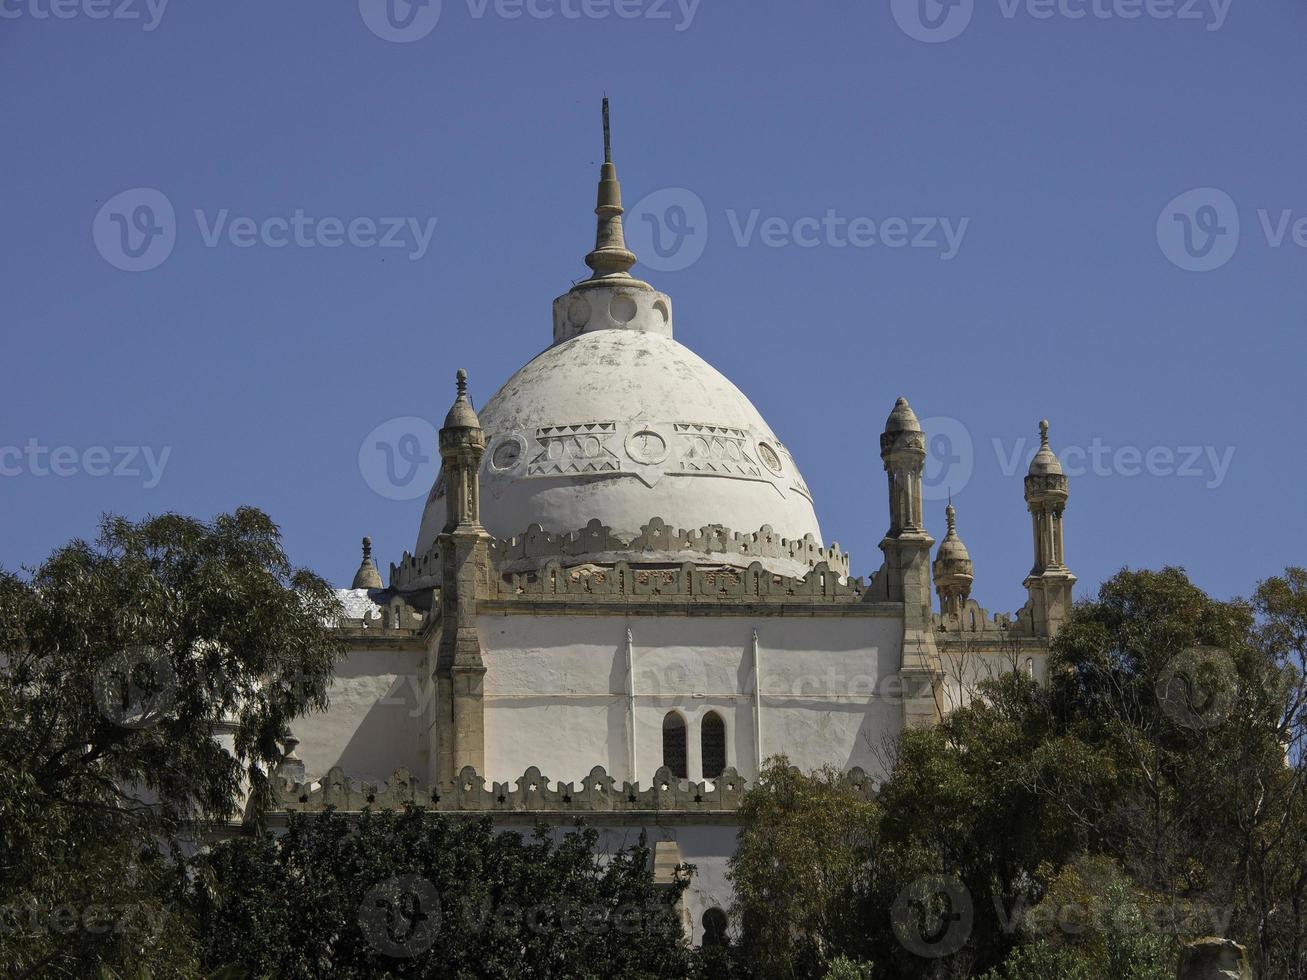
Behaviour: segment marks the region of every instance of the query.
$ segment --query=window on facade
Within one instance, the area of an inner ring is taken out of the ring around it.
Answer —
[[[704,779],[714,779],[719,776],[726,766],[726,751],[725,726],[721,716],[714,712],[708,712],[701,723],[701,754]]]
[[[677,712],[669,712],[665,717],[663,723],[663,765],[669,769],[674,777],[682,779],[688,778],[686,725],[684,720]]]
[[[727,938],[728,918],[726,914],[721,908],[715,907],[706,910],[702,917],[702,945],[707,946],[721,946],[726,944]]]

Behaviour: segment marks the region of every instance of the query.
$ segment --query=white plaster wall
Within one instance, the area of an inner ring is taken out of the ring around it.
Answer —
[[[479,620],[485,662],[486,764],[490,780],[512,780],[533,764],[548,778],[575,781],[600,764],[615,778],[647,784],[662,761],[662,722],[668,711],[678,711],[687,719],[689,778],[701,779],[700,722],[710,709],[723,717],[727,734],[727,763],[752,780],[760,750],[755,735],[753,632],[757,630],[761,679],[761,757],[783,753],[804,770],[827,764],[842,768],[859,765],[876,774],[882,770],[881,745],[898,734],[901,715],[894,679],[899,659],[900,621],[863,616],[838,618],[489,616]],[[629,718],[626,630],[632,633],[635,696],[636,772],[628,763]]]
[[[941,665],[944,674],[942,698],[942,707],[945,713],[967,705],[978,697],[980,683],[1017,670],[1032,677],[1041,685],[1047,682],[1047,653],[1042,651],[1025,651],[1017,655],[968,651],[959,653],[942,650]]]
[[[340,765],[351,778],[386,782],[397,767],[406,766],[420,779],[426,780],[426,765],[422,739],[425,729],[423,700],[417,689],[423,656],[420,652],[358,649],[349,651],[339,665],[329,689],[329,709],[299,718],[292,725],[293,734],[301,740],[296,752],[304,762],[308,780],[322,778],[332,766]]]

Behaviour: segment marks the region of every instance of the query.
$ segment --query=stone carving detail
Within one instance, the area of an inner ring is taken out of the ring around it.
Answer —
[[[509,578],[538,581],[542,564],[552,561],[560,568],[577,564],[582,558],[592,565],[639,564],[643,563],[665,565],[664,574],[679,574],[679,569],[695,563],[683,561],[688,556],[740,567],[739,574],[762,559],[784,559],[814,570],[820,567],[837,580],[849,576],[850,560],[836,542],[826,549],[808,534],[797,540],[783,538],[767,525],[752,533],[736,532],[717,524],[694,530],[671,529],[661,518],[654,518],[633,538],[620,536],[595,519],[584,528],[566,535],[550,534],[534,523],[522,534],[506,540],[490,540],[488,550],[502,594]],[[433,586],[441,565],[435,548],[422,557],[405,553],[399,565],[390,565],[390,587],[403,592]],[[861,593],[861,581],[854,579],[847,584]],[[539,591],[538,587],[522,585],[525,591]],[[795,594],[807,594],[802,586]],[[787,576],[773,576],[778,582]]]
[[[685,472],[707,472],[763,479],[768,478],[754,455],[749,434],[743,430],[725,426],[691,423],[674,423],[674,431],[679,443],[680,469]]]
[[[597,520],[592,520],[585,528],[566,535],[554,535],[544,531],[538,524],[531,525],[523,534],[507,540],[495,540],[489,546],[494,563],[501,566],[533,559],[617,555],[639,563],[641,551],[663,555],[685,552],[746,562],[759,558],[784,558],[812,567],[823,562],[843,576],[848,574],[849,558],[835,542],[826,550],[809,535],[797,540],[782,538],[767,524],[754,533],[735,532],[721,525],[712,525],[695,530],[673,530],[660,518],[653,518],[634,539],[622,537]]]
[[[607,443],[616,433],[616,424],[611,422],[601,423],[586,423],[537,429],[534,437],[540,449],[528,462],[526,476],[551,476],[618,472],[621,468],[620,460],[608,447]]]
[[[952,634],[962,633],[969,634],[1006,634],[1019,632],[1014,628],[1016,616],[1003,613],[991,613],[982,607],[973,599],[968,599],[964,604],[960,616],[949,613],[934,613],[933,618],[940,631]]]
[[[591,595],[596,598],[661,599],[680,601],[691,598],[781,602],[798,600],[838,603],[864,602],[864,585],[860,579],[845,579],[823,562],[801,578],[772,573],[755,562],[745,569],[703,567],[687,562],[678,567],[644,568],[620,561],[614,566],[581,565],[566,567],[551,559],[541,569],[503,575],[498,582],[498,597],[524,599],[562,597],[573,599]]]
[[[487,784],[472,767],[464,767],[452,785],[435,791],[422,785],[407,768],[397,769],[386,784],[356,783],[339,767],[333,767],[321,781],[299,782],[280,767],[273,776],[274,808],[285,811],[318,812],[331,807],[344,812],[398,809],[409,803],[445,812],[514,813],[547,812],[598,812],[615,813],[647,811],[693,813],[733,812],[738,809],[747,784],[733,768],[726,768],[716,780],[695,782],[677,780],[665,766],[657,770],[648,788],[628,782],[619,783],[598,765],[579,783],[550,782],[537,767],[528,768],[519,780]],[[850,786],[865,799],[875,798],[874,781],[858,766],[845,774]]]

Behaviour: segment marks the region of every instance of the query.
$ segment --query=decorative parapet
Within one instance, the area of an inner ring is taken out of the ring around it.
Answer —
[[[849,575],[849,557],[835,543],[826,549],[809,534],[796,541],[781,537],[767,524],[754,533],[735,532],[719,524],[692,530],[671,529],[661,518],[653,518],[634,538],[622,536],[595,519],[584,528],[568,534],[553,534],[533,523],[523,533],[506,540],[492,540],[489,545],[491,561],[501,574],[536,568],[552,560],[562,565],[589,564],[611,564],[621,561],[637,564],[715,563],[745,567],[759,561],[779,566],[778,570],[791,575],[800,575],[823,564],[842,578]],[[437,585],[441,564],[436,547],[419,557],[406,552],[398,565],[390,565],[390,586],[400,592]]]
[[[933,618],[938,630],[947,633],[1008,635],[1020,632],[1016,627],[1016,616],[1002,613],[991,613],[973,599],[968,599],[964,604],[960,615],[949,613],[934,613]]]
[[[802,578],[776,574],[754,561],[747,569],[725,567],[707,568],[687,562],[678,567],[646,568],[619,561],[612,568],[590,564],[567,567],[552,559],[541,569],[503,575],[497,579],[498,598],[613,598],[684,601],[712,599],[763,602],[810,601],[840,603],[864,602],[865,588],[861,579],[844,578],[821,562]]]
[[[280,767],[273,781],[275,809],[287,812],[320,812],[330,807],[343,812],[400,809],[408,803],[447,813],[627,813],[652,811],[662,813],[717,813],[738,811],[747,785],[734,768],[726,768],[717,779],[694,782],[676,780],[667,767],[658,768],[648,789],[629,782],[619,783],[598,765],[580,783],[550,783],[536,767],[528,768],[520,780],[487,784],[472,767],[464,767],[452,785],[436,792],[422,785],[406,768],[397,769],[387,784],[356,783],[338,767],[332,768],[323,780],[306,783],[289,778]],[[845,775],[850,785],[866,800],[875,797],[874,781],[860,768],[854,767]]]
[[[350,589],[337,591],[345,614],[332,625],[347,634],[360,635],[390,634],[396,636],[414,636],[419,634],[428,622],[427,614],[411,605],[404,597],[388,591],[376,590]]]

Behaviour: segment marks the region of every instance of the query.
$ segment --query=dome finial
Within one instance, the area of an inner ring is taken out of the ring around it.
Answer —
[[[467,394],[467,382],[468,376],[465,369],[459,368],[456,372],[456,380],[457,396],[461,398],[465,398]]]
[[[468,375],[465,369],[459,368],[456,373],[457,396],[446,417],[443,428],[461,428],[476,429],[480,428],[480,424],[472,405],[467,391]]]
[[[585,257],[586,264],[593,270],[592,280],[608,277],[628,278],[628,271],[636,263],[636,256],[626,248],[621,217],[624,212],[621,202],[621,190],[611,152],[611,131],[608,98],[603,98],[604,157],[598,189],[596,242],[595,249]]]
[[[378,570],[372,557],[372,539],[366,536],[362,538],[362,561],[354,577],[351,588],[356,589],[374,590],[383,588],[383,583]]]
[[[1049,433],[1050,427],[1048,419],[1040,420],[1039,427],[1041,442],[1041,448],[1049,448]]]

